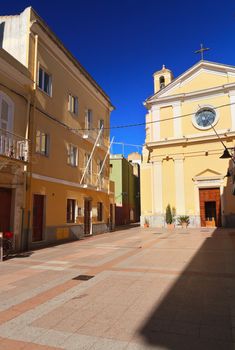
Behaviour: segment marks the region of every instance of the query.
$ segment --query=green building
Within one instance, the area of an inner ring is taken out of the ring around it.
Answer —
[[[115,182],[115,202],[116,206],[115,213],[115,219],[116,225],[123,225],[128,224],[134,222],[139,222],[140,216],[140,170],[141,155],[137,153],[134,153],[128,156],[128,160],[121,154],[110,155],[110,180]]]

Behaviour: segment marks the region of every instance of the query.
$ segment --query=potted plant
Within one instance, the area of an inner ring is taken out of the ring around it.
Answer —
[[[173,218],[172,211],[169,203],[166,208],[166,218],[167,228],[171,228],[170,229],[174,228]]]
[[[145,228],[149,227],[149,221],[145,216],[144,222],[144,226]]]
[[[182,215],[178,217],[178,224],[182,226],[182,228],[187,228],[188,224],[189,226],[190,220],[189,216],[185,215]]]

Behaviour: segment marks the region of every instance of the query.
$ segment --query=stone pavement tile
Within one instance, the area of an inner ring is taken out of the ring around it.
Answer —
[[[127,350],[147,350],[151,349],[178,350],[223,350],[234,350],[232,342],[214,340],[212,339],[204,339],[194,338],[190,335],[183,335],[174,333],[162,332],[151,332],[149,331],[144,334],[136,333],[128,345]]]
[[[36,341],[37,344],[50,346],[62,348],[64,348],[60,345],[65,342],[67,338],[71,337],[71,333],[61,332],[54,330],[49,330],[42,334],[41,337],[37,338]]]
[[[69,337],[65,339],[66,340],[59,345],[64,349],[69,350],[86,350],[91,349],[91,348],[94,344],[94,343],[98,341],[98,338],[93,336],[89,336],[78,334],[74,334]]]
[[[202,319],[202,312],[199,310],[188,311],[184,311],[184,309],[182,309],[177,312],[174,317],[175,321],[184,322],[186,322],[194,324],[200,324]]]
[[[211,313],[204,312],[202,315],[201,323],[202,325],[213,326],[218,326],[227,327],[228,329],[231,328],[232,323],[231,322],[231,317],[229,314],[225,314]]]
[[[168,331],[179,334],[192,336],[192,340],[194,338],[198,338],[199,336],[199,325],[197,325],[190,323],[186,322],[182,322],[174,321],[169,327]]]
[[[60,322],[67,317],[71,316],[74,312],[74,310],[69,307],[59,306],[61,307],[58,307],[39,318],[31,324],[33,326],[45,328],[53,328],[56,324]]]
[[[217,340],[221,340],[228,341],[228,342],[232,341],[232,330],[230,327],[216,326],[206,326],[202,325],[200,328],[200,338],[204,338]]]
[[[24,348],[26,344],[24,343],[26,342],[17,341],[9,339],[4,338],[0,338],[0,350],[11,350],[18,349],[20,350]]]
[[[128,344],[127,342],[113,340],[113,339],[100,338],[91,348],[90,350],[123,350],[127,348]]]
[[[0,350],[55,350],[59,348],[44,346],[33,343],[20,341],[9,339],[0,338]]]
[[[54,347],[46,346],[33,343],[27,343],[27,345],[22,349],[25,350],[57,350],[60,348]]]

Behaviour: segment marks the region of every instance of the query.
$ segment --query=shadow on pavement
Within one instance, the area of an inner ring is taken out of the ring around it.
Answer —
[[[168,291],[164,295],[139,332],[139,333],[145,344],[149,344],[150,348],[179,350],[188,349],[202,350],[215,349],[227,350],[234,349],[233,345],[232,330],[232,316],[231,312],[235,313],[235,232],[226,232],[221,229],[217,229],[210,235],[202,230],[201,233],[207,235],[206,240],[191,260],[180,276]]]

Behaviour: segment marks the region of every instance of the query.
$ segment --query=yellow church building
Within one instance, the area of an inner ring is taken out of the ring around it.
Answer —
[[[168,204],[175,210],[175,216],[189,215],[191,227],[210,226],[235,226],[235,198],[233,192],[233,151],[235,139],[235,67],[228,65],[201,60],[175,79],[172,72],[164,66],[153,75],[154,81],[154,94],[146,100],[144,104],[148,111],[146,118],[146,138],[143,153],[143,162],[141,166],[141,222],[149,221],[150,226],[157,227],[164,227],[166,208]],[[220,158],[225,150],[229,152],[232,157]]]

